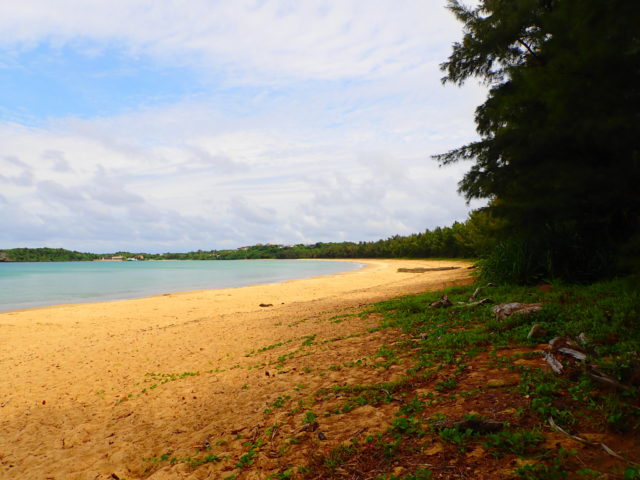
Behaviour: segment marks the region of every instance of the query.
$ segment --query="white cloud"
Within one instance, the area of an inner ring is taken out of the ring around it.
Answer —
[[[468,209],[455,190],[466,166],[439,169],[429,157],[474,139],[473,110],[484,94],[482,87],[442,88],[437,64],[447,57],[450,43],[458,37],[458,27],[439,1],[237,1],[169,1],[27,0],[0,4],[0,48],[9,58],[43,44],[69,48],[91,57],[114,49],[131,58],[144,57],[166,67],[187,66],[194,82],[204,84],[203,93],[167,104],[132,105],[117,115],[39,119],[32,128],[12,123],[0,124],[1,247],[47,245],[94,251],[135,250],[157,251],[220,248],[272,241],[284,243],[341,240],[370,240],[419,231],[463,219]]]
[[[254,71],[260,72],[260,82],[292,77],[333,79],[390,76],[422,65],[432,56],[430,51],[443,41],[448,41],[455,26],[450,15],[443,8],[442,2],[435,0],[407,0],[400,3],[386,0],[342,0],[338,1],[308,0],[304,2],[241,0],[231,2],[210,0],[171,1],[131,0],[116,2],[101,0],[26,0],[19,3],[6,1],[0,5],[0,44],[19,50],[46,42],[58,47],[70,45],[88,55],[95,55],[107,48],[119,48],[131,55],[144,55],[173,63],[179,62],[224,70],[230,78],[254,81]]]

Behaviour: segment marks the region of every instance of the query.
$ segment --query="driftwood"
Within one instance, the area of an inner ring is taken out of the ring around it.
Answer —
[[[439,300],[431,303],[430,306],[432,308],[443,308],[448,307],[452,305],[452,302],[448,299],[448,295],[447,294],[443,294]]]
[[[549,341],[549,347],[553,353],[554,352],[558,351],[562,348],[567,348],[571,349],[576,350],[580,349],[580,345],[568,337],[565,336],[561,337],[555,337]]]
[[[457,302],[457,307],[469,307],[487,304],[492,304],[493,302],[494,301],[489,298],[483,298],[483,299],[475,301],[465,302]]]
[[[449,266],[447,267],[438,267],[426,268],[422,267],[416,268],[398,268],[396,272],[405,273],[422,273],[436,271],[444,271],[458,269],[462,267]]]
[[[520,315],[534,313],[539,312],[542,308],[542,303],[524,304],[516,302],[512,302],[510,303],[505,303],[497,305],[492,308],[492,312],[496,315],[497,319],[501,320],[507,317],[514,315]]]
[[[629,464],[636,466],[640,465],[634,462],[629,461],[609,448],[607,445],[601,442],[597,442],[591,441],[575,435],[570,434],[560,427],[555,423],[552,417],[549,417],[548,422],[551,428],[556,431],[572,439],[585,444],[595,446],[599,446],[608,454],[620,460],[624,461]]]
[[[594,367],[591,367],[588,372],[590,377],[595,380],[602,384],[622,390],[628,390],[629,387],[621,383],[617,380],[610,376],[601,372]]]
[[[477,287],[473,293],[469,298],[468,301],[472,301],[475,300],[481,289],[481,287]]]
[[[559,352],[572,357],[580,361],[586,361],[587,355],[584,353],[574,349],[566,347],[563,347],[558,349]]]
[[[558,361],[552,353],[544,351],[543,354],[545,360],[550,366],[555,373],[559,375],[563,373],[564,368],[562,364]]]
[[[318,421],[314,421],[312,422],[304,425],[299,429],[299,433],[306,432],[312,432],[316,431],[319,427]]]

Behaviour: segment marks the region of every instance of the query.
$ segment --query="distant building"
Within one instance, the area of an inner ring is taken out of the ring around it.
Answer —
[[[105,256],[107,257],[102,257],[95,261],[123,261],[126,259],[122,256]]]

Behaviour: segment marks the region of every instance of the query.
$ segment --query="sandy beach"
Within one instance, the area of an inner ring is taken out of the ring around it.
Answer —
[[[300,418],[292,409],[316,390],[340,382],[358,382],[363,378],[343,378],[331,365],[371,357],[391,333],[383,331],[367,333],[377,322],[375,315],[355,316],[373,301],[470,282],[469,263],[453,261],[388,260],[356,260],[367,264],[363,269],[347,273],[281,283],[230,289],[185,292],[117,302],[55,306],[0,314],[0,479],[111,479],[238,478],[265,478],[285,463],[303,463],[308,450],[292,450],[272,456],[267,448],[251,459],[253,468],[241,470],[236,467],[246,449],[245,443],[260,429],[277,424],[281,442],[295,434]],[[327,445],[334,445],[350,433],[348,424],[332,425],[329,418],[323,425],[329,438]],[[365,409],[352,415],[373,429],[385,426],[385,418],[373,418]],[[398,268],[434,267],[459,266],[456,270],[415,273],[398,272]],[[202,458],[210,451],[222,459],[196,467],[185,459]],[[179,460],[171,464],[161,455],[168,453]],[[279,397],[288,407],[278,410]]]

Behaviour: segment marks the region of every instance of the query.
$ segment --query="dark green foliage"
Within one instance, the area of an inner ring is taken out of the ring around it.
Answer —
[[[429,469],[422,467],[418,467],[420,468],[417,468],[414,474],[410,474],[403,477],[404,480],[428,480],[432,478],[432,473]]]
[[[543,464],[538,464],[534,465],[527,465],[516,470],[517,477],[526,480],[562,480],[568,477],[567,473],[561,466],[557,465],[550,466]]]
[[[476,8],[467,8],[456,0],[450,0],[449,7],[465,26],[464,40],[454,45],[452,54],[442,66],[446,73],[445,81],[461,84],[471,76],[478,76],[490,85],[488,100],[476,110],[476,124],[481,140],[436,157],[443,165],[468,158],[475,162],[458,186],[467,199],[491,198],[490,213],[507,222],[501,237],[509,240],[499,248],[509,256],[502,265],[500,252],[495,252],[486,266],[491,275],[510,281],[530,280],[540,276],[570,280],[589,281],[609,273],[621,248],[640,233],[640,196],[636,192],[640,179],[640,45],[640,3],[623,0],[594,1],[590,0],[485,0]],[[523,262],[513,272],[513,262]],[[519,250],[513,243],[524,243]]]
[[[83,253],[75,251],[71,251],[60,248],[57,249],[44,247],[46,248],[20,248],[0,250],[0,261],[27,262],[40,262],[63,261],[84,261],[97,259],[100,255],[89,253]]]
[[[636,467],[628,467],[625,469],[624,476],[624,480],[629,480],[640,479],[640,467],[634,466]]]
[[[520,456],[530,455],[540,443],[544,442],[545,437],[539,430],[527,431],[514,431],[516,432],[506,431],[487,435],[485,443],[485,447],[491,449],[496,450],[495,454],[499,455],[507,453],[511,453]]]
[[[285,259],[308,258],[392,258],[403,257],[422,258],[431,257],[466,258],[478,256],[481,252],[484,240],[477,232],[480,227],[475,223],[471,223],[472,214],[466,223],[455,222],[451,227],[440,227],[420,233],[407,236],[401,236],[397,235],[387,239],[370,242],[336,242],[326,243],[320,242],[309,245],[282,246],[276,245],[259,245],[233,250],[215,251],[215,258],[222,260],[264,258]]]
[[[494,221],[483,212],[472,212],[465,223],[456,222],[450,227],[440,227],[420,233],[407,236],[395,236],[387,239],[370,242],[344,242],[318,243],[306,245],[301,244],[292,246],[274,245],[254,245],[231,250],[198,251],[183,253],[166,253],[158,254],[119,252],[112,254],[99,254],[72,252],[67,250],[46,248],[32,249],[25,248],[0,250],[0,262],[5,261],[27,262],[34,261],[61,261],[94,260],[104,256],[121,256],[125,258],[142,258],[146,260],[231,260],[254,259],[340,258],[395,258],[399,257],[418,258],[470,258],[479,256],[488,250],[488,244],[493,241],[487,232],[493,227]]]
[[[640,363],[640,336],[637,321],[640,310],[640,291],[637,277],[630,277],[620,280],[610,281],[587,286],[555,287],[548,293],[529,287],[501,287],[486,289],[482,292],[497,303],[511,301],[544,303],[543,309],[540,313],[513,318],[513,323],[494,320],[490,304],[469,308],[430,309],[428,305],[439,297],[441,292],[408,297],[379,303],[375,311],[383,315],[383,326],[397,328],[419,340],[412,345],[416,350],[416,371],[429,372],[438,377],[433,387],[442,392],[455,387],[460,375],[464,375],[465,363],[472,363],[471,357],[490,345],[497,347],[515,342],[528,342],[527,335],[533,324],[539,323],[549,331],[549,337],[564,336],[575,338],[582,332],[588,337],[592,360],[596,360],[602,371],[620,381],[634,386],[628,392],[621,395],[593,394],[597,386],[584,371],[578,379],[568,380],[541,369],[523,370],[519,390],[530,399],[530,411],[544,423],[551,415],[558,424],[569,428],[577,421],[573,413],[577,405],[590,407],[603,424],[616,431],[640,428],[640,414],[630,404],[636,397],[640,384],[637,374]],[[447,291],[452,303],[467,300],[474,287],[456,288]],[[445,375],[438,372],[443,364],[455,365],[457,370]],[[559,394],[567,390],[575,404],[567,404],[565,398]],[[526,443],[524,438],[511,440]]]

